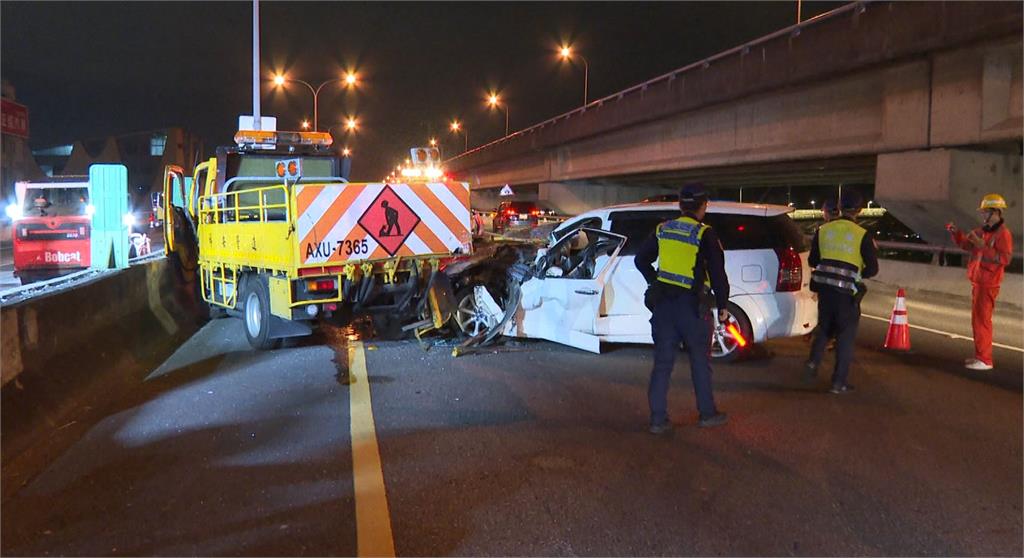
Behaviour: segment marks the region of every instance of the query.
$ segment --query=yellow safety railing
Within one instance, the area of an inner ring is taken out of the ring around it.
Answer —
[[[242,223],[291,222],[288,187],[281,185],[273,186],[247,189],[207,195],[200,198],[199,217],[201,223],[209,224],[216,223]]]

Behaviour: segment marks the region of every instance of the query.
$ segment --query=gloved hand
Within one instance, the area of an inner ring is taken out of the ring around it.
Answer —
[[[657,288],[649,285],[644,295],[644,304],[647,309],[653,313],[654,309],[661,298]]]
[[[729,319],[730,319],[730,315],[727,309],[718,309],[718,318],[719,322],[723,325],[728,325]]]

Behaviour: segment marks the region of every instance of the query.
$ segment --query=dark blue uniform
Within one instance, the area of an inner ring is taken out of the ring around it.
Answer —
[[[654,234],[641,245],[635,257],[635,265],[645,278],[649,286],[645,302],[651,311],[652,336],[655,344],[654,363],[649,386],[649,401],[652,427],[668,423],[667,396],[671,375],[680,342],[686,343],[698,409],[701,419],[708,419],[718,414],[713,397],[710,362],[710,341],[713,328],[710,317],[710,308],[702,307],[701,299],[705,294],[704,277],[709,277],[716,307],[721,311],[726,309],[729,295],[729,285],[724,266],[724,253],[716,233],[709,227],[701,238],[693,275],[697,280],[693,289],[668,284],[658,280],[653,262],[658,259],[658,239]],[[686,216],[696,219],[692,213],[684,212]]]
[[[848,290],[832,285],[816,282],[812,275],[812,290],[816,290],[818,297],[818,324],[813,337],[810,356],[806,366],[805,379],[812,380],[823,357],[829,336],[834,335],[836,339],[836,359],[834,371],[831,379],[834,392],[846,391],[849,387],[847,381],[853,357],[854,345],[860,317],[860,297],[851,294]],[[818,230],[812,241],[808,264],[813,270],[821,264],[858,271],[861,279],[873,277],[879,272],[876,250],[870,235],[865,234],[861,240],[859,251],[865,266],[861,271],[842,261],[822,259]],[[848,216],[838,218],[852,221]],[[838,280],[845,277],[833,276]],[[827,272],[822,276],[830,276]]]

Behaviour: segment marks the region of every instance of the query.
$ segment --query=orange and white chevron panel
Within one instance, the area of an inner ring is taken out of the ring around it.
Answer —
[[[450,253],[469,250],[471,240],[468,184],[455,182],[439,183],[386,184],[382,183],[314,184],[296,186],[297,232],[300,266],[321,265],[369,259],[381,259],[396,256],[414,256]]]

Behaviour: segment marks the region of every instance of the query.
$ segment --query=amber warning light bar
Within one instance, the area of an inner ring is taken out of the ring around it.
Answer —
[[[252,147],[262,149],[272,149],[279,146],[300,145],[306,145],[326,147],[333,143],[333,139],[328,132],[297,132],[275,131],[239,130],[234,137],[235,143],[240,147]]]

